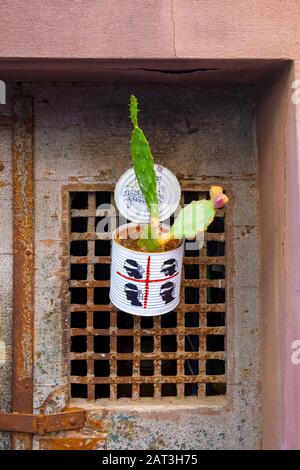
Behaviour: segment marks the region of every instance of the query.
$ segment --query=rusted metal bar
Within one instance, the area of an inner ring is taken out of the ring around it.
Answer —
[[[88,231],[95,229],[96,199],[94,192],[88,192],[88,205],[89,209],[94,213],[94,217],[90,217],[88,220]],[[88,400],[91,401],[95,400],[95,387],[94,383],[88,382]],[[90,305],[94,303],[94,290],[92,285],[87,288],[87,303]],[[94,374],[94,359],[88,359],[87,366],[87,373],[91,378]],[[87,243],[88,247],[87,251],[88,253],[88,259],[94,255],[95,245],[94,241],[89,240]],[[94,348],[94,339],[92,335],[87,335],[87,348],[88,352],[93,352]],[[88,264],[87,269],[87,278],[91,283],[94,278],[94,267],[92,264]],[[87,312],[87,328],[93,328],[93,312]]]
[[[225,380],[225,375],[200,375],[196,375],[186,376],[143,376],[138,377],[130,376],[118,376],[117,378],[105,377],[94,377],[93,380],[94,383],[105,384],[123,384],[150,383],[158,384],[165,383],[183,384],[184,383],[223,383]],[[71,376],[72,383],[85,384],[89,383],[89,378],[85,376]]]
[[[211,334],[215,335],[220,334],[225,334],[225,327],[188,327],[181,326],[174,328],[157,328],[157,327],[150,329],[139,329],[136,334],[136,329],[127,329],[115,330],[115,334],[119,337],[120,336],[131,336],[138,335],[151,336],[155,335],[159,336],[174,335],[192,335],[194,334],[206,336],[207,334]],[[72,328],[70,331],[72,336],[83,336],[87,335],[98,336],[104,336],[109,335],[112,329],[97,329],[91,328],[87,329],[83,328]]]
[[[13,156],[13,287],[14,293],[13,316],[13,365],[12,388],[12,408],[14,412],[23,413],[32,413],[33,407],[33,330],[34,312],[33,308],[34,294],[34,250],[33,235],[34,199],[33,176],[33,118],[32,99],[28,97],[17,97],[14,102],[13,123],[13,144],[12,148]],[[30,449],[32,445],[32,436],[26,433],[12,436],[12,449]]]
[[[118,359],[123,360],[132,360],[136,359],[153,360],[173,360],[182,359],[189,360],[191,359],[198,360],[217,359],[224,360],[227,354],[223,351],[196,351],[194,352],[148,352],[143,354],[131,353],[118,353]],[[94,353],[84,352],[80,353],[70,352],[70,360],[86,360],[91,358],[94,360],[111,360],[116,357],[116,353]]]
[[[90,217],[94,218],[96,214],[98,216],[96,217],[109,216],[115,216],[116,214],[115,210],[103,209],[97,209],[97,212],[89,207],[89,209],[72,209],[70,212],[70,216],[73,217]],[[224,210],[219,210],[218,215],[217,213],[216,217],[220,217],[224,216]],[[0,116],[0,121],[1,119],[1,114]]]
[[[184,264],[198,264],[209,265],[216,264],[223,265],[226,263],[226,259],[224,256],[214,257],[206,257],[202,256],[200,257],[184,257],[183,260]],[[82,256],[70,256],[70,263],[73,264],[111,264],[111,258],[107,256],[94,256],[90,257]]]
[[[140,373],[141,341],[141,329],[140,324],[141,322],[140,317],[136,316],[134,318],[134,328],[131,334],[133,337],[133,349],[134,351],[132,355],[133,365],[133,369],[132,373],[133,377],[140,377]],[[133,384],[132,389],[132,399],[135,400],[139,398],[140,394],[139,382]]]
[[[70,264],[111,264],[111,257],[105,256],[77,256],[79,257],[74,256],[70,256]],[[216,264],[223,265],[226,263],[226,259],[224,256],[214,257],[206,257],[202,256],[200,257],[184,257],[183,261],[185,265],[188,264],[198,264],[209,265]]]
[[[157,399],[161,398],[162,390],[162,381],[158,381],[154,383],[154,398],[158,398]],[[157,377],[161,377],[161,361],[159,357],[154,361],[154,375]],[[157,335],[153,335],[154,349],[155,352],[159,352],[161,347],[160,340],[160,339]],[[153,327],[159,329],[161,325],[161,322],[159,316],[156,316],[153,321]]]
[[[226,308],[225,303],[219,303],[217,304],[185,304],[187,305],[182,304],[177,307],[176,311],[185,311],[192,312],[194,311],[199,312],[203,311],[216,312],[224,312]],[[115,309],[110,305],[97,305],[94,304],[90,305],[84,305],[84,309],[88,312],[92,311],[96,312],[97,311],[104,311],[115,312]],[[71,314],[73,312],[82,311],[82,304],[73,304],[69,306]]]
[[[8,414],[0,413],[0,430],[17,433],[36,434],[42,434],[51,432],[73,430],[82,428],[85,423],[85,411],[80,409],[74,409],[70,411],[45,415],[40,414],[6,413]]]
[[[213,280],[205,279],[189,279],[187,280],[183,280],[182,283],[183,287],[203,287],[205,288],[210,287],[221,288],[225,288],[225,281],[222,279]],[[85,288],[92,289],[96,287],[105,287],[110,288],[110,280],[71,280],[69,284],[71,288],[74,287],[81,287]]]
[[[112,232],[99,233],[93,231],[91,232],[72,232],[70,235],[70,239],[73,240],[83,240],[81,241],[88,240],[111,240],[112,236]],[[216,241],[225,242],[225,234],[221,233],[205,233],[204,238],[205,242],[208,241]]]
[[[113,357],[112,358],[110,362],[110,376],[112,379],[112,384],[110,388],[110,400],[117,399],[117,386],[114,382],[117,378],[117,337],[113,328],[117,329],[117,314],[116,312],[112,312],[110,316],[111,318],[111,330],[110,347],[110,351]]]
[[[111,262],[111,257],[101,256],[98,257],[94,256],[90,257],[82,256],[83,257],[70,256],[70,263],[73,264],[94,264],[98,263],[103,264],[110,264]]]
[[[113,216],[117,213],[113,210],[103,209],[104,210],[97,209],[96,211],[96,207],[94,208],[90,208],[92,207],[89,203],[89,209],[76,209],[71,210],[71,217],[86,217],[94,219],[96,215],[97,217],[108,216]],[[95,196],[95,193],[88,193],[90,198],[90,194]],[[93,231],[89,229],[88,229],[88,231]]]

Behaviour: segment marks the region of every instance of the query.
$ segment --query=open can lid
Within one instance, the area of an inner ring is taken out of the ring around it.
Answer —
[[[133,167],[122,175],[118,181],[115,188],[114,197],[116,205],[120,213],[127,219],[136,223],[149,223],[150,219],[150,214],[143,195],[139,187]],[[160,221],[167,220],[176,210],[180,202],[181,191],[179,183],[175,175],[168,169],[160,165],[155,164],[155,167],[159,205]]]

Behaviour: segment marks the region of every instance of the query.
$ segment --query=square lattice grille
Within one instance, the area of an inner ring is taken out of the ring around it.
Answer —
[[[180,304],[175,312],[150,318],[134,316],[116,310],[109,302],[110,254],[111,244],[108,232],[99,239],[95,232],[96,227],[101,218],[96,210],[100,204],[113,203],[113,193],[109,191],[78,191],[69,193],[69,243],[70,339],[71,396],[92,400],[102,398],[118,399],[124,397],[135,399],[146,397],[150,398],[173,397],[181,399],[192,396],[224,395],[226,391],[225,366],[225,231],[225,212],[221,210],[205,235],[205,243],[201,250],[185,250]],[[182,204],[186,204],[195,199],[208,198],[208,192],[183,190]]]

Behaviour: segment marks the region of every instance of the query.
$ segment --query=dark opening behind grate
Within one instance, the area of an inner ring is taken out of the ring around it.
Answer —
[[[101,240],[95,238],[95,228],[100,218],[96,212],[98,205],[112,202],[112,193],[108,191],[79,191],[70,193],[71,206],[69,243],[70,263],[70,354],[71,396],[92,400],[102,398],[116,399],[121,398],[139,399],[143,397],[152,398],[222,395],[226,394],[225,363],[225,283],[226,273],[225,250],[225,214],[221,212],[209,228],[202,249],[185,249],[181,300],[176,312],[150,318],[133,316],[116,310],[109,302],[110,254],[111,243],[109,239]],[[210,197],[207,191],[184,191],[182,203],[186,204],[195,199]]]

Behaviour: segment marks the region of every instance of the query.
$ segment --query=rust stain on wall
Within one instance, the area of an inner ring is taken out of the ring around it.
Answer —
[[[50,239],[46,239],[44,240],[40,240],[40,244],[45,246],[49,246],[47,247],[55,245],[55,240]]]
[[[245,227],[246,228],[241,231],[241,236],[244,237],[251,233],[253,229],[254,231],[255,227],[253,226],[246,225]]]
[[[34,231],[33,224],[34,211],[33,166],[33,122],[32,99],[27,97],[20,97],[15,99],[14,108],[13,139],[13,220],[14,242],[13,252],[14,256],[13,267],[13,282],[14,294],[13,317],[13,376],[12,403],[13,411],[31,413],[33,408],[33,326],[34,312],[33,308],[34,294],[34,250],[33,235]],[[19,434],[13,438],[13,447],[31,448],[31,437]]]
[[[42,176],[46,179],[50,177],[55,173],[51,171],[44,171]]]

